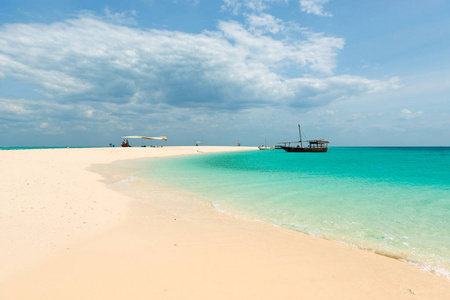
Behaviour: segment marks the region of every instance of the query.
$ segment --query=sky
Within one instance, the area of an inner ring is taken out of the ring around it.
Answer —
[[[167,145],[194,145],[198,140],[204,145],[235,145],[256,146],[265,142],[271,145],[284,141],[298,140],[297,124],[302,124],[303,138],[330,140],[330,146],[450,146],[450,1],[446,0],[246,0],[132,0],[124,1],[82,0],[0,0],[0,146],[96,146],[119,145],[123,135],[168,136]],[[140,146],[142,141],[130,141],[132,145]]]

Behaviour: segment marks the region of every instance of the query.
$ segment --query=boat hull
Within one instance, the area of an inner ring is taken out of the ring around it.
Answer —
[[[323,147],[321,148],[312,148],[296,147],[292,147],[282,146],[282,149],[286,151],[287,152],[327,152],[328,148]]]

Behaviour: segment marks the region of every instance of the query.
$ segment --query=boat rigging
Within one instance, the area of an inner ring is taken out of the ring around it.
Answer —
[[[328,148],[329,141],[321,140],[302,140],[301,129],[300,123],[299,125],[298,123],[300,141],[290,142],[281,142],[278,144],[285,144],[280,146],[282,149],[288,152],[327,152]],[[303,142],[308,143],[308,147],[303,147]],[[294,145],[297,144],[296,146]]]

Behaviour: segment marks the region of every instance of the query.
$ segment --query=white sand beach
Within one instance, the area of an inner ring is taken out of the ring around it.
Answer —
[[[88,169],[94,164],[108,164],[116,161],[184,155],[199,155],[209,152],[253,150],[246,147],[201,147],[48,149],[0,151],[1,188],[0,229],[0,299],[280,299],[450,299],[450,280],[418,269],[404,262],[345,245],[318,238],[263,222],[238,218],[219,212],[206,202],[188,193],[163,189],[155,184],[151,192],[151,201],[143,202],[111,189],[104,182],[106,178]]]

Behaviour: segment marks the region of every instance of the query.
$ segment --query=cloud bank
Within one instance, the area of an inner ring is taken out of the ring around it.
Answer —
[[[396,79],[387,81],[371,80],[357,76],[334,74],[338,52],[344,47],[344,39],[313,32],[290,25],[269,14],[248,14],[245,25],[232,21],[220,21],[216,31],[207,31],[197,34],[151,29],[146,30],[135,28],[86,15],[53,24],[9,24],[0,28],[0,78],[10,77],[39,87],[35,92],[46,96],[47,101],[35,101],[31,99],[1,99],[0,115],[6,120],[24,121],[34,119],[24,116],[37,109],[42,111],[40,120],[35,120],[40,128],[45,127],[53,120],[80,120],[81,128],[95,122],[121,128],[134,128],[132,122],[119,121],[138,115],[150,116],[155,120],[169,117],[183,119],[193,108],[197,114],[231,113],[264,107],[295,108],[318,106],[337,100],[397,87]],[[302,38],[292,38],[289,34],[294,31]],[[123,17],[116,14],[115,19]]]

